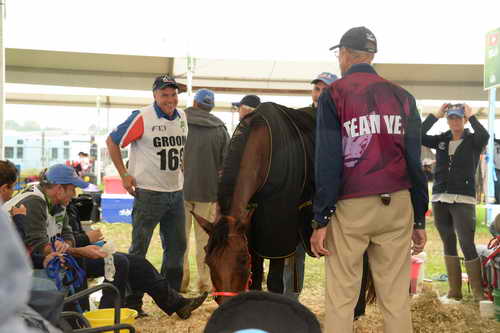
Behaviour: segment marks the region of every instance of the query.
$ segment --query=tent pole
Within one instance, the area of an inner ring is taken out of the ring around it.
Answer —
[[[489,96],[488,128],[490,136],[487,147],[487,183],[485,199],[486,204],[490,204],[495,203],[495,189],[494,182],[496,178],[494,160],[494,140],[495,136],[496,100],[496,88],[490,88],[488,92]],[[492,209],[487,209],[486,216],[487,225],[492,222],[494,217]]]
[[[4,120],[5,98],[5,59],[4,34],[5,4],[5,0],[0,0],[0,160],[4,160],[4,138],[5,128]]]

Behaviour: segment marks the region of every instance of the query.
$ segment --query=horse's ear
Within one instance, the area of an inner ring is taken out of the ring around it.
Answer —
[[[212,233],[214,226],[215,225],[204,218],[191,211],[191,214],[194,216],[198,223],[206,233],[210,235]]]

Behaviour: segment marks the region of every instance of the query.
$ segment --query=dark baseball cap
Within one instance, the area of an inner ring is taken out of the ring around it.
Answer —
[[[162,75],[157,77],[156,76],[152,89],[153,91],[161,89],[168,87],[179,89],[179,85],[177,83],[174,78],[168,75]]]
[[[371,53],[377,53],[377,43],[375,35],[367,28],[362,26],[349,29],[342,37],[339,44],[332,47],[329,49],[332,50],[341,47],[345,47],[356,50],[365,51]]]
[[[260,104],[261,102],[259,97],[255,95],[247,95],[243,97],[240,102],[233,102],[232,105],[238,107],[242,105],[245,105],[253,108],[257,108]]]

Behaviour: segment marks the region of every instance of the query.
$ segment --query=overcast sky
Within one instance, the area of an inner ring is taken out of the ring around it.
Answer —
[[[5,26],[5,47],[16,48],[163,56],[186,56],[189,52],[192,56],[204,58],[287,60],[311,61],[333,59],[333,53],[327,49],[337,43],[344,32],[351,27],[364,25],[371,29],[378,39],[379,50],[375,62],[412,63],[482,64],[484,56],[484,37],[487,31],[500,27],[500,0],[453,1],[449,0],[394,1],[390,0],[341,2],[332,0],[326,1],[261,0],[245,1],[236,0],[188,1],[142,0],[138,1],[94,0],[81,1],[67,0],[7,0],[7,14]],[[5,119],[25,120],[34,118],[45,127],[63,126],[83,130],[95,121],[97,110],[93,109],[58,107],[6,105]],[[112,110],[111,128],[127,115],[131,110]],[[310,101],[308,97],[302,97],[293,104],[306,104]],[[14,85],[7,85],[7,91],[27,89]],[[75,121],[75,111],[79,120]]]

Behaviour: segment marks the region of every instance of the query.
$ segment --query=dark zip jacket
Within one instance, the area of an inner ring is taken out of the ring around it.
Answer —
[[[464,195],[476,197],[475,182],[475,175],[481,153],[488,142],[489,136],[488,132],[480,123],[475,116],[470,117],[469,121],[475,133],[472,133],[466,128],[462,137],[463,141],[457,148],[452,160],[450,159],[449,152],[449,143],[452,138],[451,130],[438,135],[428,135],[426,134],[430,129],[438,120],[434,115],[430,114],[423,123],[422,128],[422,143],[425,147],[436,149],[436,163],[433,188],[433,194],[446,193]]]

